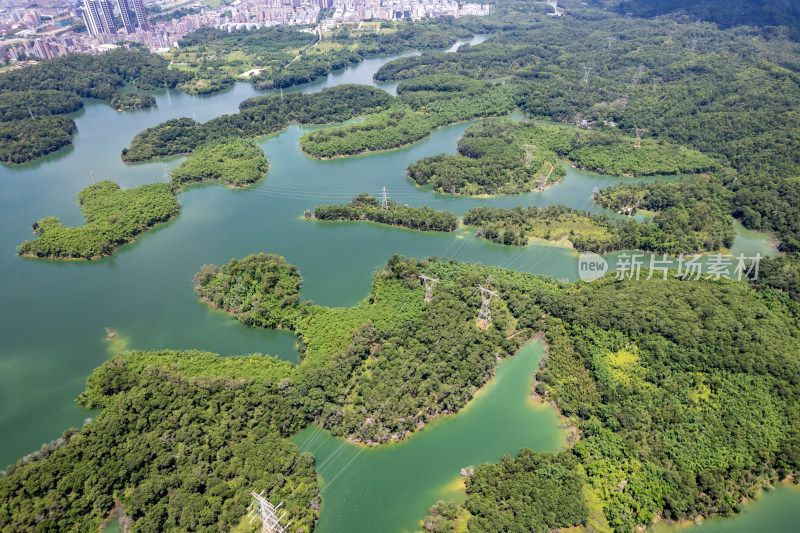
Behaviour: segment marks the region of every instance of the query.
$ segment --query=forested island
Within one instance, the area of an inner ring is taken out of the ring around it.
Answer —
[[[435,210],[426,206],[416,207],[401,206],[389,199],[384,209],[378,199],[363,192],[346,205],[321,205],[315,207],[313,217],[319,220],[336,220],[369,221],[427,231],[453,231],[460,223],[477,228],[476,237],[507,245],[526,246],[534,238],[556,241],[567,240],[576,250],[603,253],[621,250],[637,250],[674,255],[682,253],[693,254],[719,250],[731,246],[735,235],[732,218],[716,203],[694,202],[690,204],[666,205],[648,222],[644,223],[578,210],[562,205],[522,208],[475,207],[466,212],[461,222],[454,213]]]
[[[78,203],[86,221],[85,225],[77,227],[64,227],[57,218],[47,217],[32,225],[37,238],[19,245],[18,251],[19,255],[65,259],[91,259],[113,253],[117,247],[133,240],[141,233],[159,223],[170,219],[179,212],[180,207],[175,196],[175,189],[171,184],[161,183],[148,184],[123,191],[114,181],[101,181],[80,191],[77,196]]]
[[[363,193],[353,198],[347,205],[319,205],[314,208],[313,217],[318,220],[327,221],[369,221],[427,231],[454,231],[458,225],[458,218],[454,213],[443,211],[438,211],[426,206],[414,207],[400,205],[388,198],[384,208],[376,197]],[[306,218],[310,217],[311,213],[306,213]]]
[[[239,113],[218,117],[202,124],[188,118],[172,119],[137,134],[130,147],[122,150],[122,159],[126,162],[139,162],[166,156],[189,153],[204,142],[222,138],[254,138],[277,132],[287,127],[292,120],[305,124],[321,124],[346,120],[364,114],[377,112],[387,107],[392,98],[384,91],[370,86],[352,85],[340,85],[312,94],[293,93],[284,96],[276,95],[254,97],[243,101],[239,106]]]
[[[202,146],[171,172],[170,183],[152,183],[123,191],[114,181],[101,181],[80,191],[77,196],[78,203],[87,223],[79,227],[65,227],[57,218],[47,217],[32,225],[37,238],[23,243],[17,248],[20,255],[58,259],[92,259],[112,254],[120,246],[132,241],[144,231],[177,215],[180,209],[176,196],[184,185],[205,181],[219,181],[234,189],[255,183],[265,176],[270,166],[262,150],[252,140],[230,139],[219,139]]]
[[[603,280],[587,284],[565,284],[523,273],[432,258],[419,262],[394,255],[376,275],[368,297],[352,308],[327,308],[300,301],[301,278],[298,270],[279,256],[259,254],[218,267],[206,266],[194,277],[196,290],[209,304],[228,310],[245,324],[292,329],[297,335],[302,357],[296,366],[263,356],[221,358],[204,352],[125,352],[96,370],[80,400],[86,406],[104,408],[96,420],[11,466],[0,482],[0,526],[20,530],[34,526],[38,509],[51,508],[45,526],[62,529],[99,524],[115,504],[113,494],[135,529],[229,529],[242,520],[251,489],[284,501],[295,522],[310,530],[320,503],[311,458],[283,439],[313,420],[338,435],[371,444],[404,437],[440,413],[457,412],[493,374],[498,358],[513,353],[537,332],[544,332],[549,352],[532,391],[556,405],[580,437],[569,449],[556,455],[522,450],[518,456],[468,472],[466,505],[436,504],[425,523],[467,522],[471,531],[490,531],[499,522],[513,530],[548,529],[586,524],[601,530],[627,531],[649,524],[657,516],[675,520],[716,513],[731,514],[761,486],[797,472],[800,441],[797,431],[800,334],[789,310],[777,299],[736,282],[697,280]],[[486,330],[475,325],[481,302],[476,285],[490,286],[499,296],[491,300],[492,322]],[[440,280],[427,303],[420,273]],[[191,472],[210,471],[201,484]],[[235,413],[260,412],[256,420]]]
[[[135,93],[117,93],[110,98],[109,103],[115,110],[120,111],[139,109],[155,106],[156,102],[156,99],[150,95]]]
[[[505,209],[490,207],[477,207],[470,210],[464,215],[464,224],[479,227],[476,236],[504,244],[526,246],[531,237],[552,240],[568,239],[577,250],[603,253],[619,250],[638,250],[675,255],[682,253],[692,254],[718,250],[733,245],[734,233],[732,219],[715,205],[697,201],[690,206],[668,207],[654,216],[651,222],[643,223],[622,220],[558,205],[541,208],[534,207]]]
[[[231,187],[242,187],[255,183],[264,177],[269,169],[269,164],[263,151],[252,140],[232,139],[220,139],[202,145],[197,149],[170,174],[171,182],[178,186],[194,182],[209,181],[220,181]]]
[[[557,160],[559,153],[566,152],[571,134],[562,134],[563,128],[556,126],[542,126],[530,123],[496,120],[469,127],[458,141],[458,155],[443,154],[424,158],[408,167],[408,176],[418,185],[431,185],[435,191],[442,193],[473,195],[517,194],[543,189],[563,178],[566,173]]]

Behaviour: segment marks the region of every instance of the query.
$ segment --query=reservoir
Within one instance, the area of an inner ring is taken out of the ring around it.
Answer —
[[[128,188],[167,179],[166,171],[179,165],[181,157],[134,165],[124,165],[119,155],[136,133],[171,118],[192,117],[201,122],[237,110],[240,101],[262,93],[246,83],[239,83],[216,96],[191,96],[171,90],[153,91],[158,103],[155,108],[119,113],[101,101],[87,100],[85,108],[74,114],[77,126],[72,146],[23,166],[0,166],[0,464],[6,465],[60,436],[62,431],[94,415],[74,403],[92,370],[117,352],[127,349],[200,349],[228,355],[260,352],[295,361],[294,336],[288,332],[248,328],[224,313],[209,309],[194,296],[190,280],[204,263],[219,264],[257,252],[277,253],[299,267],[304,279],[302,296],[324,306],[351,306],[366,296],[374,269],[396,253],[419,258],[436,255],[568,279],[577,279],[577,254],[570,248],[545,243],[513,248],[474,238],[471,227],[451,233],[429,233],[364,223],[322,223],[302,219],[303,211],[323,203],[344,203],[362,191],[377,195],[384,186],[394,201],[463,213],[478,204],[505,207],[560,204],[601,212],[591,201],[592,191],[625,179],[568,170],[565,180],[545,191],[490,199],[441,196],[417,188],[405,176],[406,167],[424,156],[455,152],[456,142],[469,123],[442,128],[418,143],[398,150],[322,162],[303,155],[298,146],[299,137],[311,128],[296,125],[259,141],[272,166],[265,180],[245,189],[232,191],[217,183],[189,186],[178,197],[183,210],[176,218],[147,232],[112,256],[92,261],[55,261],[17,257],[16,246],[33,236],[30,225],[46,216],[55,216],[68,226],[84,223],[74,195],[91,183],[90,173]],[[459,469],[515,454],[523,446],[538,450],[557,450],[567,442],[555,412],[529,401],[530,379],[541,355],[541,344],[531,342],[516,356],[500,364],[496,377],[461,414],[439,419],[405,442],[369,449],[352,446],[311,425],[293,438],[298,446],[315,454],[324,498],[318,531],[376,531],[414,530],[436,499],[461,498]],[[748,507],[741,518],[720,519],[726,531],[734,531],[738,523],[774,524],[773,531],[789,530],[782,525],[796,524],[800,492],[782,486]],[[295,90],[315,91],[341,83],[372,83],[372,74],[391,58],[372,58]],[[764,237],[749,236],[739,242],[741,250],[767,249]],[[374,84],[392,92],[397,84]],[[108,340],[105,327],[117,334]],[[712,530],[713,519],[700,528]]]

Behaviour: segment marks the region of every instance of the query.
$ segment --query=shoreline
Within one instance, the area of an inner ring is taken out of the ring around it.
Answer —
[[[469,399],[458,411],[442,410],[436,410],[425,422],[421,422],[416,425],[413,431],[408,430],[401,435],[393,434],[388,440],[365,442],[359,439],[342,435],[334,435],[331,431],[316,420],[310,422],[331,434],[334,438],[346,440],[349,444],[367,449],[375,449],[391,445],[399,444],[418,434],[429,425],[438,423],[451,417],[462,414],[473,405],[476,399],[484,393],[498,374],[499,364],[517,356],[522,349],[532,342],[541,342],[544,348],[543,359],[547,353],[547,347],[542,333],[538,332],[525,341],[515,352],[498,359],[497,364],[488,379],[479,387],[473,391]]]

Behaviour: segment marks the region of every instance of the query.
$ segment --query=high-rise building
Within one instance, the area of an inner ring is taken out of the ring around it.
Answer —
[[[117,0],[117,5],[119,9],[124,28],[129,35],[135,32],[135,28],[131,19],[129,7],[127,0]]]
[[[114,16],[113,7],[110,0],[96,0],[100,7],[102,23],[104,29],[106,33],[113,34],[117,32],[116,22]]]
[[[149,31],[150,27],[145,8],[144,0],[132,0],[134,10],[135,14],[140,30],[145,31]]]
[[[109,0],[83,0],[84,7],[82,11],[82,15],[90,34],[95,35],[102,33],[108,33],[112,34],[116,33],[117,29],[112,6]]]
[[[83,5],[83,9],[81,10],[81,14],[88,31],[92,35],[98,35],[104,31],[100,22],[100,17],[97,4],[91,0],[84,0]]]

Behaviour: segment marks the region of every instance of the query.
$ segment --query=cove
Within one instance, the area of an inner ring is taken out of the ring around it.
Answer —
[[[317,533],[345,532],[358,533],[415,531],[430,506],[440,499],[463,501],[464,495],[460,471],[463,467],[497,461],[505,454],[516,455],[522,446],[539,451],[556,451],[566,445],[566,433],[554,409],[531,399],[533,377],[544,352],[542,342],[530,341],[514,355],[500,362],[496,374],[459,413],[438,418],[405,440],[372,448],[361,445],[353,445],[312,424],[291,438],[303,451],[312,451],[319,477],[322,503]]]

